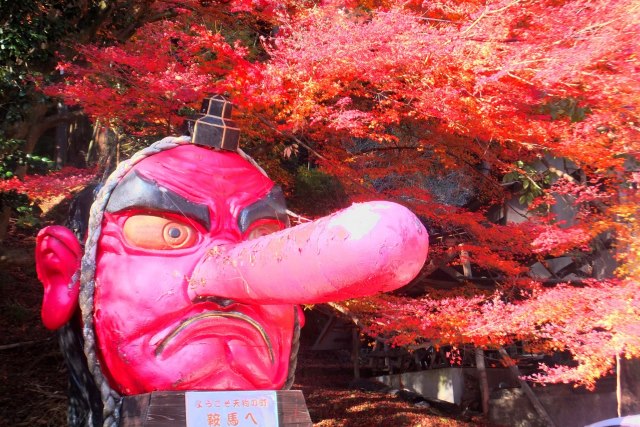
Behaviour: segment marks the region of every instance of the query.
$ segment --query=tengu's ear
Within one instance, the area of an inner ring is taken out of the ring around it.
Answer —
[[[40,231],[36,240],[35,258],[37,275],[44,287],[44,295],[41,314],[45,327],[52,330],[59,328],[69,321],[75,311],[78,304],[79,284],[79,276],[73,276],[79,271],[82,254],[82,249],[77,239],[71,230],[61,226],[48,226]]]

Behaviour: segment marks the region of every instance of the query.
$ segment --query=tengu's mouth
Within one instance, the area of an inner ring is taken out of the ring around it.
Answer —
[[[191,325],[201,320],[215,318],[229,318],[243,321],[251,325],[257,330],[267,347],[269,352],[269,357],[272,365],[275,363],[275,358],[271,341],[263,327],[256,321],[250,317],[242,313],[233,311],[228,312],[216,311],[208,311],[183,320],[176,328],[160,341],[155,350],[155,355],[157,356],[161,355],[169,343],[171,341]]]

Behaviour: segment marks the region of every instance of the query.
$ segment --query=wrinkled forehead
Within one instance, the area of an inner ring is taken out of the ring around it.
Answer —
[[[221,203],[243,207],[266,195],[272,187],[274,183],[246,160],[236,153],[232,152],[215,150],[193,145],[182,145],[175,148],[158,153],[141,161],[133,168],[133,172],[145,179],[176,193],[193,202],[213,206]]]

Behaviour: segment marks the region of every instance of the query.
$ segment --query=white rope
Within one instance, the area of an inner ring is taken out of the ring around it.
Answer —
[[[108,381],[103,374],[96,356],[96,343],[93,317],[97,244],[100,238],[103,215],[110,196],[112,192],[123,177],[140,161],[159,152],[174,148],[179,145],[190,143],[190,137],[167,137],[136,153],[128,160],[121,162],[113,173],[108,177],[91,207],[88,225],[88,235],[81,264],[81,284],[79,300],[83,323],[84,350],[89,370],[93,376],[100,393],[103,404],[103,427],[117,427],[119,420],[120,395],[108,385]]]

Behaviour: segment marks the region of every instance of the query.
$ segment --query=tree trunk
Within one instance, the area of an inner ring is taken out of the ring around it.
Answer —
[[[69,123],[64,122],[57,125],[56,129],[55,142],[55,164],[56,168],[62,168],[66,164],[69,141]],[[66,114],[68,111],[68,107],[60,102],[58,105],[58,114]]]
[[[11,216],[11,207],[3,207],[0,211],[0,247],[2,247],[8,232],[8,229]]]
[[[360,376],[360,367],[359,363],[360,347],[360,334],[358,328],[355,326],[353,326],[352,331],[352,356],[354,371],[354,378],[359,380]]]
[[[484,352],[482,348],[477,347],[475,350],[475,355],[476,367],[478,372],[481,395],[482,407],[483,414],[488,417],[489,411],[489,403],[490,393],[486,368],[485,363],[485,359]]]

